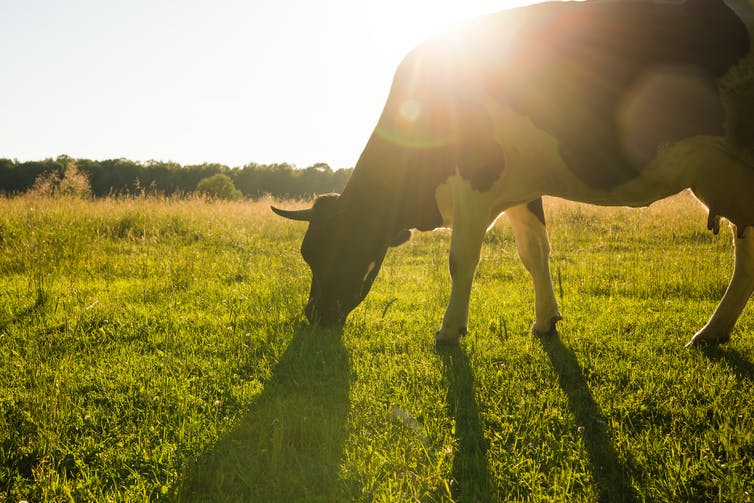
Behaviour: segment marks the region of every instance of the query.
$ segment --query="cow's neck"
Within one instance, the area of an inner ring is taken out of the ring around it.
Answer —
[[[435,202],[435,189],[452,173],[452,154],[441,149],[423,149],[396,145],[374,133],[355,168],[349,181],[341,196],[342,204],[351,211],[358,211],[363,217],[365,222],[370,222],[389,234],[404,229],[430,230],[442,226],[442,219]]]

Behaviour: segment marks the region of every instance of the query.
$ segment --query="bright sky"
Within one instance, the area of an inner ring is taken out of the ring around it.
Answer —
[[[457,21],[533,1],[530,0],[99,0],[0,0],[0,157],[35,160],[62,154],[93,159],[124,158],[143,161],[152,159],[186,164],[217,162],[236,167],[251,162],[265,163],[288,162],[303,167],[322,161],[336,168],[353,167],[381,112],[396,65],[406,52],[431,33]]]

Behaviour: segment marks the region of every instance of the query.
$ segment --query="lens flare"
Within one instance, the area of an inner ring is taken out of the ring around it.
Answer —
[[[419,118],[421,111],[421,107],[418,101],[412,99],[404,101],[400,108],[400,115],[405,119],[412,122]]]

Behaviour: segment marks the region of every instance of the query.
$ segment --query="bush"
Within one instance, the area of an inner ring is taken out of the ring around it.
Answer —
[[[66,164],[64,172],[62,176],[56,171],[48,171],[38,176],[29,190],[31,194],[42,197],[68,196],[70,197],[87,198],[92,195],[91,185],[88,176],[79,169],[75,161],[69,160]]]
[[[214,199],[233,200],[241,199],[243,195],[240,191],[236,189],[232,180],[228,175],[222,174],[217,174],[203,179],[198,183],[196,191],[201,195]]]

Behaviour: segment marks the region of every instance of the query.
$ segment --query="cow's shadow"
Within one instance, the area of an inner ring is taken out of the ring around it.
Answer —
[[[448,387],[447,400],[449,414],[455,422],[455,432],[457,447],[453,460],[452,475],[453,484],[452,489],[454,500],[460,502],[472,502],[493,501],[493,497],[486,455],[487,448],[474,389],[474,377],[468,358],[463,349],[453,345],[441,345],[437,347],[437,352],[442,360],[445,378]]]
[[[744,355],[733,347],[727,346],[710,346],[700,348],[708,358],[714,361],[727,364],[735,375],[739,381],[745,381],[754,382],[754,364]]]
[[[358,491],[339,478],[339,468],[342,458],[349,404],[350,372],[349,357],[343,345],[340,331],[315,329],[303,326],[296,329],[292,340],[278,362],[269,381],[236,426],[188,469],[174,498],[179,501],[338,501],[350,499],[348,495]]]
[[[583,434],[584,445],[589,458],[589,468],[597,487],[599,500],[607,502],[638,501],[638,496],[630,483],[611,440],[606,419],[593,397],[578,361],[572,350],[564,345],[558,333],[537,337],[550,360],[557,375],[560,386],[566,394],[569,405]]]

